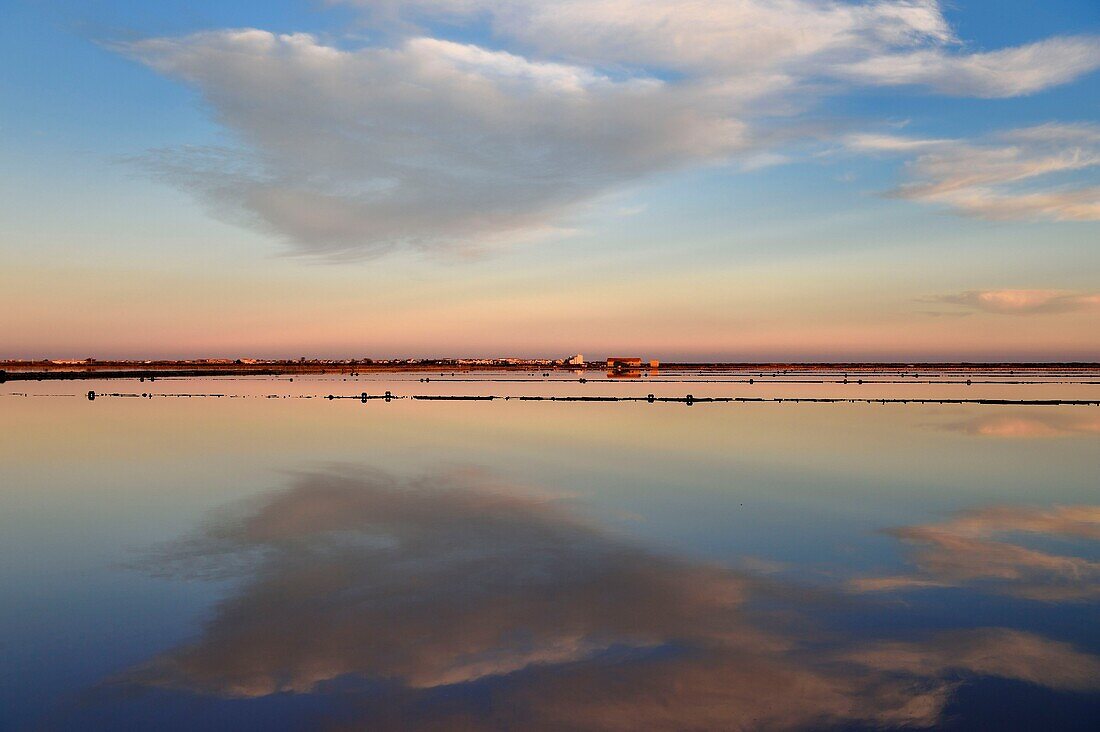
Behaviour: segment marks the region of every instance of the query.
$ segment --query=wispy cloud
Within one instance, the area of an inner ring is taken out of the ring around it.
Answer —
[[[1069,81],[1100,66],[1100,41],[1095,35],[1050,39],[1017,47],[990,52],[965,54],[953,53],[941,48],[923,50],[902,54],[884,54],[841,66],[839,72],[863,83],[888,86],[920,85],[948,95],[987,98],[1011,97],[1029,94]]]
[[[342,0],[365,10],[373,22],[439,20],[487,19],[495,35],[545,56],[562,56],[597,66],[609,65],[674,70],[702,77],[732,78],[763,70],[800,78],[827,76],[870,85],[920,85],[944,94],[981,97],[1008,97],[1031,93],[1069,81],[1100,67],[1100,37],[1089,35],[1055,37],[1014,47],[979,52],[967,51],[944,16],[939,0],[885,0],[869,3],[826,2],[819,0],[743,0],[718,3],[686,0]]]
[[[1001,132],[980,140],[918,139],[889,135],[854,135],[845,140],[849,149],[869,153],[916,155],[905,166],[910,181],[891,191],[893,196],[947,207],[961,213],[988,219],[1039,219],[1063,221],[1100,221],[1100,186],[1089,180],[1062,179],[1058,176],[1090,174],[1100,163],[1100,127],[1090,124],[1045,124]]]
[[[308,34],[276,34],[256,29],[224,30],[114,44],[114,49],[197,89],[213,114],[242,144],[225,160],[188,148],[156,152],[145,160],[159,175],[197,194],[221,215],[282,237],[294,251],[337,259],[374,256],[398,248],[427,250],[491,246],[553,233],[610,193],[682,167],[736,162],[745,170],[784,161],[774,118],[801,114],[825,92],[862,84],[922,84],[934,90],[990,97],[1026,93],[1071,80],[1094,67],[1100,42],[1091,37],[1057,38],[1018,48],[978,54],[964,52],[935,0],[887,0],[863,4],[802,0],[708,3],[697,0],[415,0],[408,2],[355,2],[386,44],[360,47],[324,42]],[[1015,203],[1056,218],[1091,218],[1094,203],[1082,190],[1076,203],[1034,195]],[[427,29],[488,23],[495,49],[430,37]],[[952,193],[955,207],[978,210],[978,204],[961,200],[965,189]]]
[[[865,4],[826,2],[818,0],[743,0],[717,3],[695,0],[439,0],[347,0],[368,12],[372,21],[427,21],[450,18],[452,22],[486,18],[495,36],[521,46],[536,55],[566,57],[590,65],[673,70],[698,76],[734,78],[748,71],[781,70],[829,55],[826,60],[838,58],[846,60],[922,44],[951,44],[955,37],[935,0],[887,0]]]

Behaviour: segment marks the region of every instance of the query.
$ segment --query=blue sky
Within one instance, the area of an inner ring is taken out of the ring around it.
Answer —
[[[981,357],[1100,358],[1097,163],[1100,147],[1100,6],[1091,1],[828,4],[813,0],[721,2],[602,0],[579,11],[567,0],[532,7],[473,0],[459,13],[454,2],[39,2],[8,0],[1,40],[0,252],[8,264],[0,278],[4,356],[259,354],[413,355],[627,348],[670,358]],[[752,51],[753,38],[789,22],[807,26]],[[608,294],[639,293],[644,304],[608,303]],[[1004,172],[1002,155],[1012,153],[1016,172]],[[669,13],[660,26],[644,13]],[[960,182],[979,169],[979,183]]]

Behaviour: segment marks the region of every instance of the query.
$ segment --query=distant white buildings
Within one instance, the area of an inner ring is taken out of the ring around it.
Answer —
[[[564,364],[568,366],[581,366],[585,365],[584,357],[580,354],[576,354],[564,360]]]

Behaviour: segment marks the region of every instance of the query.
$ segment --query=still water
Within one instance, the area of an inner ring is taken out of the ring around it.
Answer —
[[[465,377],[448,373],[379,376],[7,383],[0,391],[0,729],[514,729],[863,729],[876,728],[1097,729],[1100,723],[1100,407],[962,403],[774,402],[721,403],[520,401],[523,395],[915,399],[1096,400],[1100,386],[1087,383],[952,383],[948,377],[869,378],[862,384],[759,377],[751,383],[670,373],[622,379],[517,373]],[[491,401],[398,399],[411,395],[509,396]],[[394,400],[326,399],[389,392]]]

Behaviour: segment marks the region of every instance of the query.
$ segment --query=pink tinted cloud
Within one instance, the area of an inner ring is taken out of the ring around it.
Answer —
[[[1058,290],[1032,289],[991,289],[987,290],[972,290],[956,294],[944,295],[933,298],[935,302],[957,305],[974,310],[999,314],[1026,315],[1056,314],[1089,310],[1100,308],[1100,294],[1092,293],[1075,293]]]

